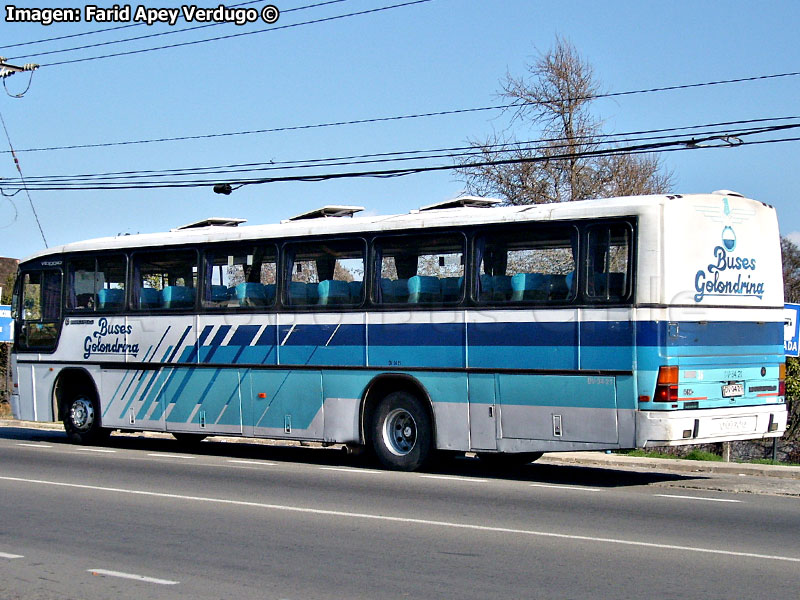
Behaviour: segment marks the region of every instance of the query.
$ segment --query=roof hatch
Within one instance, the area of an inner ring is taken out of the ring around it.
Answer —
[[[320,218],[352,216],[356,213],[364,210],[364,207],[356,206],[334,205],[326,205],[326,206],[299,214],[283,222]]]
[[[171,230],[173,231],[184,230],[188,229],[215,226],[235,227],[247,221],[246,219],[212,217],[184,225]]]
[[[419,211],[435,210],[465,207],[472,207],[485,208],[494,206],[503,202],[501,199],[473,196],[462,196],[457,198],[438,203],[420,207]]]

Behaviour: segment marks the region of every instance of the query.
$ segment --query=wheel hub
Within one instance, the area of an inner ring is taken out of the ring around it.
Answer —
[[[417,425],[411,413],[404,409],[399,408],[392,411],[387,417],[384,424],[383,433],[387,448],[394,454],[398,456],[404,456],[410,453],[413,449],[416,443],[417,431]]]
[[[82,432],[90,430],[95,421],[95,414],[92,402],[86,398],[77,398],[72,404],[70,408],[70,420],[75,429]]]

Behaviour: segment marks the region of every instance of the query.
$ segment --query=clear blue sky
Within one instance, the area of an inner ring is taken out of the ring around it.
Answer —
[[[26,177],[166,169],[317,158],[458,146],[508,126],[508,117],[497,111],[197,140],[33,152],[23,149],[223,133],[498,105],[499,80],[508,72],[516,75],[559,35],[569,39],[592,65],[605,91],[614,92],[800,71],[800,1],[634,1],[434,0],[386,11],[172,49],[42,68],[34,74],[31,88],[21,100],[0,95],[0,108]],[[229,196],[215,195],[209,187],[167,190],[31,192],[49,246],[112,234],[161,231],[212,215],[245,218],[252,224],[273,222],[325,204],[356,204],[376,214],[404,211],[459,195],[464,186],[455,173],[445,171],[391,179],[368,178],[245,186]],[[800,116],[800,76],[597,100],[592,108],[609,133],[676,127],[749,119]],[[732,189],[777,206],[782,231],[800,241],[800,141],[662,154],[665,166],[673,171],[676,193]],[[143,26],[35,45],[7,48],[12,44],[109,27],[95,23],[41,25],[5,23],[0,14],[0,56],[34,55],[9,61],[47,63],[267,28],[263,22],[241,27],[232,24],[62,54],[40,55],[46,51],[171,30],[168,25]],[[27,197],[22,193],[0,202],[0,255],[21,258],[44,247]],[[276,27],[397,4],[403,0],[349,0],[315,8],[290,11],[321,0],[273,0],[283,13]],[[0,153],[0,179],[17,176],[9,153]],[[6,80],[9,92],[23,91],[29,76],[20,73]],[[515,130],[520,139],[536,138],[536,131]],[[24,1],[16,6],[36,8],[54,4]],[[164,1],[143,4],[149,7],[180,6]],[[59,6],[85,7],[81,2],[58,2]],[[772,137],[799,137],[796,129]],[[0,152],[9,148],[0,130]],[[342,170],[328,166],[312,173]]]

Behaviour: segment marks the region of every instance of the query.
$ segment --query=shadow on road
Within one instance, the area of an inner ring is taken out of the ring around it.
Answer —
[[[140,451],[194,455],[356,468],[380,468],[368,454],[359,455],[349,454],[339,445],[326,448],[317,443],[305,445],[301,443],[245,439],[233,441],[211,437],[200,442],[179,442],[167,434],[115,433],[99,447]],[[611,466],[561,465],[535,463],[509,468],[483,463],[476,457],[444,455],[426,469],[427,473],[443,475],[509,480],[560,485],[587,486],[609,488],[643,486],[659,483],[705,479],[709,477],[697,474],[690,475],[650,469],[642,471]],[[61,430],[37,429],[0,425],[0,439],[74,446]]]

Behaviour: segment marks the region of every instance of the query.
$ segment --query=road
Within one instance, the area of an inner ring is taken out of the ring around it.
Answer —
[[[510,475],[487,472],[477,460],[458,460],[424,473],[387,473],[333,450],[205,442],[189,452],[172,440],[115,436],[103,447],[70,446],[62,432],[0,427],[0,597],[5,599],[210,598],[308,599],[381,598],[795,598],[800,582],[800,502],[797,497],[734,493],[687,487],[696,475],[533,464]]]

